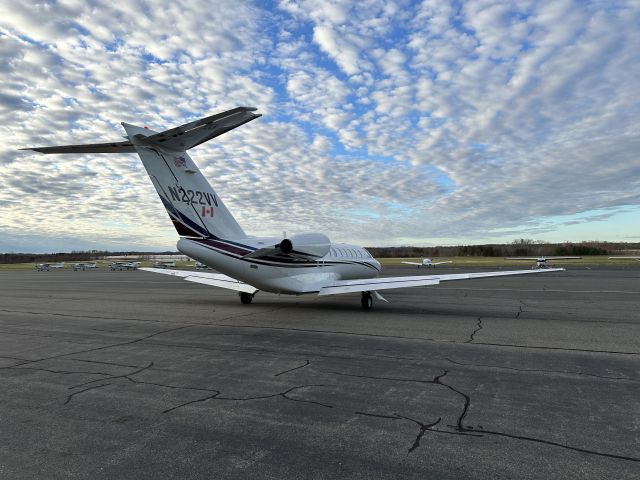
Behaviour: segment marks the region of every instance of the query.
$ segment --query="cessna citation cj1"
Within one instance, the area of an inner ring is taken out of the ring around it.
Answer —
[[[381,271],[381,265],[362,247],[341,243],[333,243],[323,233],[303,233],[286,237],[253,237],[246,234],[200,171],[186,151],[261,116],[255,112],[255,108],[240,107],[160,132],[122,122],[127,140],[122,142],[46,147],[25,149],[48,154],[71,153],[138,153],[180,238],[177,244],[178,251],[222,273],[145,268],[141,270],[181,277],[188,281],[239,291],[242,304],[249,304],[259,290],[281,294],[316,294],[320,296],[360,292],[362,307],[368,311],[372,306],[373,297],[386,301],[378,292],[386,289],[436,285],[443,281],[538,273],[530,270],[377,278]],[[564,270],[559,268],[544,271]]]

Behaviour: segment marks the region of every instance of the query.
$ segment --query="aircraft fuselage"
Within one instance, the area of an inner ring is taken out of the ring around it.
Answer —
[[[178,250],[196,260],[224,274],[242,281],[260,290],[274,293],[297,294],[316,292],[330,281],[374,278],[381,272],[381,264],[360,247],[346,244],[333,244],[329,253],[323,257],[314,260],[304,259],[295,259],[278,256],[262,258],[242,258],[264,244],[273,244],[279,242],[278,238],[248,238],[237,241],[181,238],[177,244]]]

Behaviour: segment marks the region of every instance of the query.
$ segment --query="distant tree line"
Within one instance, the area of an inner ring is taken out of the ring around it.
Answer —
[[[0,264],[33,263],[52,263],[76,261],[81,262],[91,261],[103,259],[108,256],[128,256],[126,255],[136,256],[142,259],[155,255],[165,255],[179,254],[179,252],[138,252],[132,251],[114,252],[106,251],[92,250],[90,251],[77,251],[39,254],[31,253],[0,253]]]
[[[409,246],[403,247],[368,247],[367,250],[375,257],[381,258],[434,257],[453,257],[457,256],[496,257],[525,256],[560,256],[573,255],[577,256],[596,255],[617,255],[632,254],[637,255],[640,250],[640,243],[606,242],[596,241],[553,243],[548,243],[536,240],[518,239],[509,244],[491,244],[452,246],[418,247]]]
[[[437,257],[473,256],[480,257],[536,256],[573,255],[577,256],[596,255],[640,255],[640,243],[608,242],[596,241],[554,243],[546,243],[538,240],[518,239],[509,244],[494,244],[451,246],[421,247],[408,246],[398,247],[367,247],[368,251],[376,258]],[[91,261],[103,259],[109,256],[136,256],[143,259],[159,255],[180,255],[176,251],[156,252],[144,252],[126,251],[116,252],[92,250],[40,254],[28,253],[0,253],[0,264],[31,263],[37,263],[75,261]]]

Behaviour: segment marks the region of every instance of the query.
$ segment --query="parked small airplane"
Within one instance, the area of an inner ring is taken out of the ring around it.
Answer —
[[[87,263],[75,263],[73,266],[73,270],[76,271],[81,270],[96,269],[98,265],[94,262],[89,262]]]
[[[115,262],[110,265],[110,270],[135,270],[139,267],[140,263],[141,262]]]
[[[637,261],[640,261],[640,256],[612,256],[608,258],[611,259],[633,259]]]
[[[176,260],[171,260],[173,261],[156,261],[153,266],[155,268],[172,268],[176,267]]]
[[[543,256],[537,257],[506,257],[505,260],[512,260],[535,261],[536,265],[531,268],[536,268],[540,269],[542,268],[546,268],[546,262],[549,260],[558,260],[579,259],[583,258],[579,256],[551,256],[547,257]]]
[[[367,310],[372,307],[373,297],[387,301],[379,294],[379,290],[434,285],[447,281],[539,273],[543,271],[525,270],[377,278],[381,271],[381,265],[361,246],[333,242],[323,233],[303,233],[286,237],[252,237],[247,235],[205,178],[186,151],[261,116],[255,113],[255,108],[240,107],[194,121],[159,133],[146,128],[123,123],[127,141],[97,144],[44,147],[26,149],[48,154],[63,153],[137,153],[149,175],[152,182],[180,237],[177,247],[180,252],[222,273],[216,273],[147,268],[143,270],[181,277],[188,281],[239,291],[242,304],[249,304],[259,290],[276,293],[297,295],[314,293],[322,296],[356,292],[361,294],[362,307]],[[556,271],[564,269],[548,269],[544,272]]]
[[[431,258],[420,257],[422,258],[421,262],[402,261],[401,263],[411,265],[415,265],[419,267],[417,268],[423,267],[423,266],[427,268],[435,268],[436,265],[446,264],[450,263],[454,263],[451,261],[433,262]]]
[[[196,260],[195,267],[198,270],[204,269],[208,269],[209,267],[205,264],[201,262],[197,261]]]
[[[58,263],[44,263],[36,264],[36,267],[37,271],[49,271],[52,269],[64,269],[65,267],[65,262],[62,262]]]

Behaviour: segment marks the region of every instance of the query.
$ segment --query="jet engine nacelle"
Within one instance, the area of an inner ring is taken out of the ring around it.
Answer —
[[[330,240],[326,235],[319,233],[304,233],[302,234],[294,235],[289,238],[283,239],[278,246],[283,253],[288,254],[294,252],[313,256],[322,257],[326,255],[329,252],[331,244]]]

